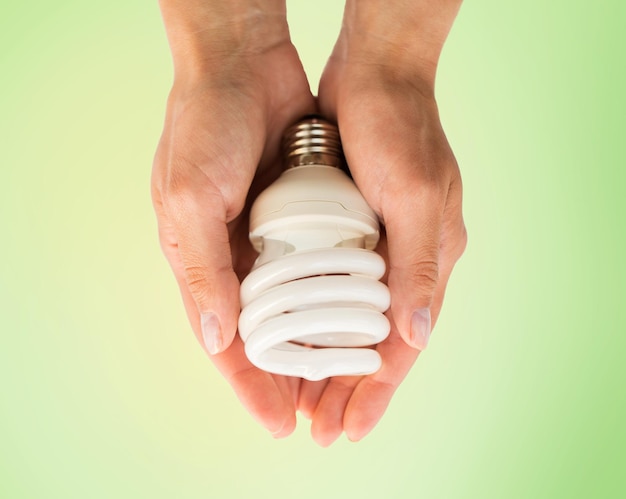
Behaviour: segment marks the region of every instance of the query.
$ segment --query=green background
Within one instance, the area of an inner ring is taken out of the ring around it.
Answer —
[[[442,55],[437,90],[443,123],[463,172],[469,245],[451,280],[444,310],[428,351],[420,358],[373,433],[357,445],[343,438],[326,450],[312,442],[305,419],[290,438],[276,442],[250,418],[196,343],[185,318],[175,282],[159,249],[149,194],[149,175],[171,77],[170,57],[156,2],[2,1],[0,25],[0,497],[5,498],[319,498],[359,497],[412,498],[617,498],[626,495],[625,232],[626,7],[623,1],[465,2]],[[340,25],[341,1],[289,2],[292,31],[314,89]]]

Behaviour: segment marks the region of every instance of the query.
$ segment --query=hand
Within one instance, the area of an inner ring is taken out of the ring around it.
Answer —
[[[460,183],[453,182],[455,168],[436,168],[446,162],[434,154],[432,169],[424,162],[418,170],[401,166],[403,157],[441,149],[430,143],[429,129],[434,137],[443,137],[432,101],[414,94],[413,110],[425,112],[417,129],[423,132],[417,148],[405,150],[408,137],[389,137],[387,153],[372,151],[379,164],[388,168],[388,176],[381,169],[376,178],[384,182],[377,184],[364,169],[371,163],[356,149],[374,136],[381,140],[377,123],[387,123],[395,105],[402,106],[402,100],[393,94],[395,80],[382,77],[370,80],[366,64],[336,64],[340,57],[330,61],[322,83],[322,109],[331,117],[336,117],[347,142],[346,152],[358,185],[386,224],[390,245],[383,239],[379,247],[390,266],[389,283],[395,302],[390,312],[393,328],[389,339],[378,347],[384,363],[380,372],[366,378],[335,378],[316,383],[264,373],[248,363],[240,338],[234,338],[239,307],[238,280],[247,274],[256,255],[247,240],[249,202],[281,172],[277,152],[280,135],[287,126],[316,108],[295,51],[289,39],[281,0],[267,0],[277,11],[245,10],[255,3],[222,4],[216,1],[182,0],[160,0],[174,59],[176,78],[170,97],[163,135],[154,162],[152,191],[162,246],[177,278],[192,328],[250,413],[278,438],[294,431],[296,407],[313,420],[312,433],[318,444],[329,445],[344,429],[352,440],[359,439],[373,427],[418,353],[400,340],[409,334],[403,317],[414,304],[401,291],[419,289],[419,271],[425,267],[413,259],[418,253],[403,250],[402,241],[410,248],[425,249],[438,237],[442,244],[437,275],[430,260],[432,302],[424,293],[419,300],[422,320],[412,320],[415,330],[423,331],[425,340],[430,329],[426,310],[431,310],[436,320],[447,277],[444,255],[461,254],[465,236],[460,215]],[[435,187],[444,185],[447,178],[449,195],[438,220],[428,209],[423,217],[416,215],[414,221],[426,222],[426,238],[405,223],[396,215],[406,209],[435,206],[444,194]],[[453,199],[458,198],[458,217],[462,231],[455,247],[445,239],[447,219],[455,219]],[[373,120],[376,109],[357,109],[361,98],[385,98],[384,112]],[[421,190],[419,179],[429,178],[421,203],[406,195],[407,184]],[[402,269],[413,271],[417,288],[402,280]],[[405,135],[415,123],[415,116],[403,124]],[[391,167],[386,164],[395,156],[395,143],[401,148]],[[419,346],[420,338],[408,338]]]
[[[152,196],[158,221],[160,242],[178,283],[189,319],[197,337],[247,409],[261,424],[278,437],[288,435],[294,428],[299,380],[270,375],[252,366],[244,354],[242,342],[235,336],[239,311],[239,279],[247,275],[256,256],[247,238],[249,202],[280,174],[279,141],[283,130],[302,116],[315,111],[315,102],[296,52],[289,39],[284,15],[268,14],[267,19],[253,9],[250,14],[219,11],[230,8],[230,4],[214,8],[213,2],[199,2],[195,9],[178,8],[173,2],[161,1],[174,58],[175,80],[169,97],[164,130],[154,161],[152,181]],[[219,15],[228,16],[229,23],[220,22]],[[224,26],[234,27],[232,37]]]
[[[338,122],[345,155],[355,182],[372,208],[378,213],[386,231],[377,249],[387,261],[388,273],[386,277],[391,293],[391,308],[387,315],[392,325],[391,335],[376,347],[384,363],[377,373],[364,377],[332,378],[321,392],[319,384],[302,381],[299,409],[313,418],[312,434],[321,445],[328,445],[344,431],[351,440],[359,440],[373,428],[383,414],[393,394],[426,344],[442,306],[446,286],[454,265],[464,251],[467,236],[462,216],[462,189],[459,169],[441,126],[433,93],[435,64],[423,72],[394,60],[394,53],[405,56],[405,51],[394,52],[393,47],[380,47],[380,38],[375,38],[377,48],[370,48],[366,42],[352,43],[345,38],[356,36],[353,29],[349,35],[341,36],[320,82],[319,103],[322,114]]]

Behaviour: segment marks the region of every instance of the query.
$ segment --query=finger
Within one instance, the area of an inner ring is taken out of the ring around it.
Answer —
[[[289,376],[281,376],[285,383],[288,391],[291,395],[291,401],[296,411],[298,407],[298,402],[300,394],[302,378],[295,377]]]
[[[276,438],[282,438],[288,436],[294,431],[296,424],[295,409],[290,388],[284,377],[276,377],[253,366],[245,355],[243,344],[238,336],[236,337],[231,347],[225,351],[213,357],[213,361],[222,374],[232,387],[241,403],[252,416]]]
[[[295,413],[297,409],[297,401],[299,394],[300,378],[278,375],[273,374],[272,376],[276,385],[281,393],[282,394],[285,406],[289,408],[290,417],[281,430],[272,434],[277,439],[286,437],[292,433],[296,425]]]
[[[377,346],[377,350],[382,358],[382,366],[380,370],[373,374],[363,378],[354,390],[346,406],[343,427],[349,440],[358,441],[368,434],[376,425],[385,412],[394,393],[407,374],[419,355],[420,351],[408,346],[392,323],[392,330],[389,338]]]
[[[427,345],[432,327],[431,310],[434,294],[440,278],[439,260],[441,229],[444,208],[445,194],[437,187],[433,188],[432,184],[415,179],[412,186],[407,183],[396,192],[392,189],[386,196],[391,196],[384,210],[384,215],[387,237],[389,260],[389,277],[388,282],[391,295],[391,310],[399,333],[406,343],[416,349],[423,350]]]
[[[330,379],[320,399],[312,419],[311,430],[311,435],[316,442],[323,447],[331,445],[341,434],[344,428],[344,415],[346,406],[355,388],[362,377],[350,376],[341,376]]]
[[[243,345],[239,337],[235,337],[232,347],[214,357],[214,363],[232,387],[242,404],[250,414],[276,438],[283,438],[291,434],[296,426],[295,408],[289,385],[284,377],[274,376],[253,366],[246,357]]]
[[[202,179],[197,180],[189,178],[182,185],[170,190],[165,200],[164,207],[167,214],[167,224],[160,224],[160,235],[165,254],[177,278],[183,280],[196,305],[201,320],[200,339],[210,354],[217,354],[229,346],[236,332],[239,309],[239,282],[233,269],[230,245],[224,203],[220,193],[216,190],[206,186],[202,187]]]
[[[224,352],[211,356],[213,363],[231,386],[239,400],[252,417],[277,438],[281,438],[292,433],[296,426],[295,407],[288,385],[280,383],[281,379],[259,369],[252,365],[245,354],[244,346],[241,340],[237,335],[230,347]],[[177,276],[184,304],[194,331],[199,331],[201,327],[201,322],[195,301],[190,292],[184,279]]]
[[[391,333],[387,340],[378,345],[377,349],[382,359],[382,366],[380,370],[372,375],[365,377],[356,388],[346,407],[346,412],[344,420],[344,429],[348,438],[354,441],[358,441],[368,434],[376,425],[385,412],[397,388],[401,384],[419,355],[420,351],[408,346],[399,334],[392,314],[388,313],[392,327]],[[464,225],[455,241],[442,248],[440,271],[438,282],[433,294],[432,307],[432,326],[436,323],[443,301],[446,287],[454,265],[462,253],[466,239]]]
[[[316,381],[302,380],[301,384],[299,397],[297,405],[297,409],[308,419],[312,419],[321,397],[329,381],[328,379],[322,379],[324,380]]]

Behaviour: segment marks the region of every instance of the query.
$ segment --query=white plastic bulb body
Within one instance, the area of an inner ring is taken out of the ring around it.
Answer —
[[[256,199],[251,210],[250,239],[254,247],[260,254],[250,273],[241,284],[241,312],[239,320],[239,333],[245,345],[246,355],[253,364],[268,372],[314,380],[341,375],[366,375],[377,371],[381,365],[381,357],[373,347],[389,335],[390,325],[384,314],[390,304],[389,289],[379,279],[385,274],[385,263],[382,257],[373,251],[379,239],[378,219],[350,178],[339,168],[322,165],[306,165],[288,169]]]

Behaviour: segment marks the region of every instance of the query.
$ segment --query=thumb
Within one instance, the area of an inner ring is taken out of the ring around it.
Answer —
[[[424,185],[413,189],[406,189],[406,183],[402,190],[405,196],[391,196],[392,201],[386,207],[384,214],[389,260],[389,275],[388,280],[391,296],[391,312],[395,324],[401,336],[408,345],[421,350],[426,347],[431,334],[433,301],[440,279],[440,238],[443,213],[443,204],[436,190]]]
[[[214,355],[226,349],[231,343],[236,333],[239,310],[239,282],[233,269],[229,236],[223,199],[220,194],[203,194],[191,189],[178,190],[174,193],[169,193],[166,205],[167,216],[164,225],[159,219],[159,232],[163,249],[184,295],[190,295],[197,308],[186,306],[190,321],[198,338],[210,354]]]

